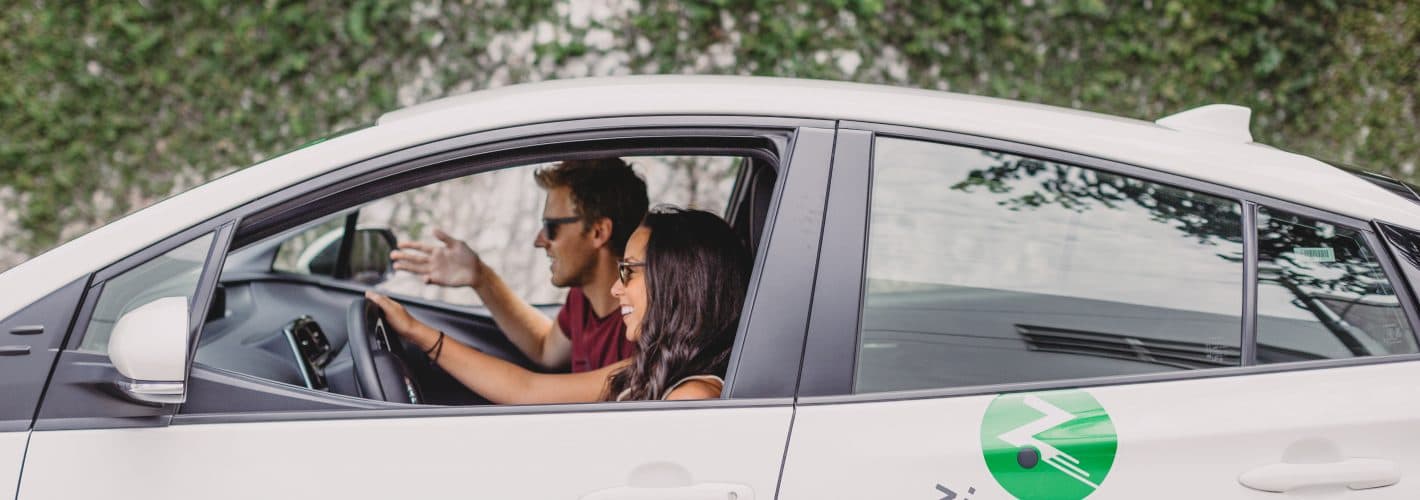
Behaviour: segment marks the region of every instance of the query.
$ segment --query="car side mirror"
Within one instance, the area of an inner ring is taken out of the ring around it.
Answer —
[[[397,241],[393,232],[386,228],[364,228],[356,229],[348,244],[342,237],[345,229],[341,228],[326,233],[316,238],[300,255],[295,262],[298,269],[305,274],[351,280],[371,285],[383,282],[393,271],[389,253],[397,247]]]
[[[384,228],[363,228],[356,230],[350,250],[350,256],[348,260],[348,278],[369,285],[381,283],[393,272],[390,254],[397,246],[397,239],[391,230]]]
[[[121,377],[115,382],[123,394],[139,402],[166,404],[177,404],[185,401],[185,375],[188,350],[189,312],[187,297],[175,296],[157,299],[125,313],[116,322],[108,342],[108,356]]]

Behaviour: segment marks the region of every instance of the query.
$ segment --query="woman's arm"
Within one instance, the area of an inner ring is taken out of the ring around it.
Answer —
[[[446,336],[438,353],[437,364],[467,387],[490,401],[499,404],[523,404],[593,402],[605,399],[608,381],[613,374],[630,362],[625,360],[594,371],[568,374],[545,374],[533,372],[514,364],[486,354]],[[402,305],[383,295],[370,291],[365,295],[382,309],[391,328],[412,342],[426,352],[438,342],[440,333],[412,317]]]

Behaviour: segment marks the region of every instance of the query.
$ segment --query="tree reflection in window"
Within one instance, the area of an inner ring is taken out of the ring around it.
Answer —
[[[1263,208],[1259,214],[1259,359],[1262,363],[1418,352],[1417,346],[1394,291],[1375,257],[1371,254],[1359,232],[1295,215]],[[951,189],[967,192],[982,189],[999,194],[1016,194],[997,203],[1011,211],[1032,210],[1051,205],[1081,213],[1095,208],[1114,209],[1125,203],[1146,209],[1155,221],[1167,223],[1202,244],[1215,244],[1219,241],[1240,242],[1236,219],[1229,205],[1198,202],[1199,194],[1110,173],[989,151],[980,152],[995,161],[990,167],[972,170]],[[1219,259],[1242,261],[1241,251],[1218,252]]]
[[[1378,261],[1366,245],[1360,232],[1291,213],[1263,208],[1258,213],[1259,345],[1259,362],[1267,363],[1311,359],[1328,359],[1416,352],[1416,343],[1393,289]]]

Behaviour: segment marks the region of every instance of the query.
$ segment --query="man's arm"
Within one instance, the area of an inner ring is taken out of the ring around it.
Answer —
[[[496,324],[523,353],[540,366],[550,369],[565,368],[570,362],[570,341],[556,324],[515,294],[492,269],[486,266],[474,251],[464,242],[436,229],[433,235],[444,244],[440,245],[420,242],[399,242],[399,250],[390,253],[395,269],[409,271],[421,276],[425,283],[446,286],[471,286],[490,311]]]
[[[571,350],[570,340],[557,323],[516,295],[498,275],[479,262],[481,279],[474,289],[492,314],[494,321],[509,339],[528,357],[540,366],[550,369],[566,368],[570,364]]]

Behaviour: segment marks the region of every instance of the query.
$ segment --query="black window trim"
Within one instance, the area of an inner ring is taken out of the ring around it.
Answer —
[[[203,266],[211,265],[214,252],[222,252],[216,256],[219,265],[225,258],[235,227],[233,220],[221,217],[216,217],[180,231],[113,263],[90,275],[88,289],[64,345],[64,351],[78,350],[87,332],[88,323],[104,287],[108,281],[179,247],[209,234],[214,237]],[[201,309],[205,315],[213,290],[202,291],[203,284],[214,283],[218,275],[208,276],[215,271],[204,268],[198,283],[194,303],[200,299],[204,301],[200,306],[194,307],[194,311]],[[203,317],[194,315],[191,322]],[[189,339],[195,341],[195,336]]]
[[[196,346],[196,338],[211,301],[235,226],[233,221],[215,218],[210,221],[190,227],[123,259],[98,272],[89,274],[91,278],[48,377],[31,426],[36,430],[54,430],[147,427],[168,425],[178,405],[148,405],[123,400],[116,391],[85,392],[72,384],[87,385],[94,374],[117,374],[106,353],[80,349],[94,312],[108,281],[174,249],[211,235],[190,305],[186,366],[190,369]],[[101,409],[92,408],[96,397],[109,407],[126,404],[143,409],[144,415],[112,416],[71,416]],[[61,391],[58,399],[51,398],[53,391]]]
[[[287,411],[272,411],[214,414],[176,414],[171,417],[171,425],[187,425],[239,423],[262,423],[318,421],[459,417],[492,417],[522,415],[532,415],[631,412],[719,409],[726,410],[756,408],[789,408],[795,401],[790,397],[772,397],[774,398],[659,401],[640,401],[515,405],[435,406],[413,406],[372,409],[334,409]]]
[[[854,324],[851,333],[839,330],[827,335],[821,330],[814,331],[807,341],[851,345],[855,356],[846,368],[838,363],[839,376],[831,376],[827,385],[818,380],[801,380],[796,402],[806,405],[892,401],[950,397],[1000,393],[1184,380],[1366,365],[1420,360],[1420,354],[1402,354],[1260,365],[1256,363],[1256,207],[1261,206],[1289,212],[1358,231],[1367,241],[1395,289],[1413,333],[1420,333],[1416,304],[1405,276],[1400,274],[1388,245],[1377,234],[1377,223],[1301,205],[1297,203],[1149,168],[1047,147],[956,132],[859,121],[841,121],[839,135],[855,131],[871,133],[874,146],[878,136],[997,151],[1113,173],[1234,201],[1243,208],[1244,272],[1242,340],[1253,339],[1250,348],[1243,344],[1243,366],[1137,375],[1112,376],[1016,383],[854,394],[862,305],[865,293],[866,261],[857,268],[857,290],[859,307],[852,321],[844,321],[839,310],[841,324]],[[835,361],[806,349],[803,376],[830,371]],[[830,205],[868,200],[872,189],[870,173],[869,183],[854,193],[828,200]],[[835,175],[843,169],[866,168],[871,174],[873,157],[869,156],[866,163],[842,164],[837,158],[832,168]],[[819,273],[853,272],[853,268],[823,261]],[[824,239],[822,247],[848,244],[851,240],[831,241]],[[860,233],[865,249],[870,232],[865,224]],[[829,368],[810,368],[810,364],[829,364]],[[824,351],[840,352],[840,348]],[[871,221],[865,212],[865,222]]]
[[[853,387],[858,354],[858,339],[864,295],[862,291],[868,244],[868,216],[871,205],[871,189],[873,174],[871,164],[875,141],[872,133],[857,130],[839,129],[830,177],[824,218],[834,224],[825,224],[818,257],[819,265],[815,276],[809,331],[806,337],[797,397],[831,395],[845,386],[850,393]],[[850,335],[851,339],[844,341],[842,335]]]
[[[595,149],[598,156],[610,153],[643,154],[658,152],[673,152],[677,154],[716,154],[731,150],[779,162],[772,151],[757,152],[746,142],[766,139],[770,136],[790,133],[792,129],[751,129],[743,127],[690,127],[631,128],[548,134],[507,140],[479,141],[464,147],[402,161],[378,157],[316,177],[249,203],[252,209],[242,214],[234,251],[298,225],[291,222],[290,212],[320,213],[324,216],[355,208],[370,200],[450,179],[552,159],[576,157],[579,151]],[[674,142],[719,141],[715,146],[674,145]],[[637,146],[638,141],[662,142],[656,146]],[[782,151],[788,142],[774,141]]]
[[[1250,201],[1243,201],[1242,230],[1244,251],[1243,274],[1242,334],[1240,348],[1240,361],[1242,366],[1256,366],[1257,347],[1256,343],[1257,335],[1258,285],[1257,281],[1259,274],[1258,268],[1259,254],[1257,236],[1257,217],[1259,205]]]
[[[1309,361],[1248,366],[1226,367],[1136,375],[1122,375],[1073,379],[1061,381],[1044,381],[925,389],[846,395],[799,397],[796,405],[805,406],[862,403],[889,402],[988,395],[1023,392],[1115,386],[1244,376],[1310,370],[1367,366],[1409,362],[1420,362],[1420,354],[1400,354],[1394,355]]]

